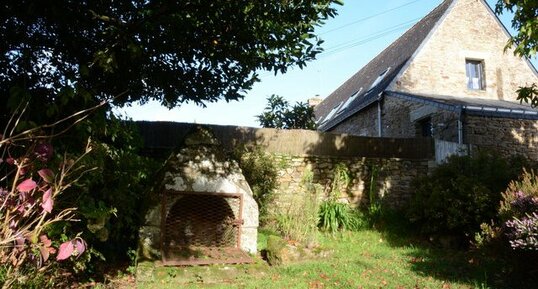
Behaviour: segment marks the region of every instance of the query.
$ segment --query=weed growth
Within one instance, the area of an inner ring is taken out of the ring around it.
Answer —
[[[299,241],[312,241],[315,239],[319,217],[318,215],[319,207],[319,198],[321,190],[320,186],[313,183],[313,174],[310,170],[306,170],[303,176],[301,184],[301,191],[296,194],[288,203],[287,207],[283,208],[281,213],[276,215],[276,230],[282,234],[287,239]]]
[[[238,162],[243,173],[253,192],[253,196],[258,205],[260,213],[260,222],[262,226],[268,223],[269,219],[269,206],[274,200],[274,193],[278,186],[277,171],[274,158],[270,155],[264,152],[261,147],[247,148],[243,147],[233,152],[233,156]]]
[[[319,221],[318,225],[321,230],[333,233],[339,230],[357,230],[364,227],[364,220],[359,212],[351,207],[348,203],[345,203],[340,200],[343,190],[347,189],[351,181],[351,179],[348,168],[342,164],[338,164],[335,169],[333,180],[327,199],[321,203],[319,210]]]

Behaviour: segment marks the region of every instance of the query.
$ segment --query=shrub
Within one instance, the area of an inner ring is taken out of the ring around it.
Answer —
[[[470,238],[479,230],[482,223],[486,223],[495,218],[497,213],[497,207],[502,197],[501,193],[512,179],[516,178],[520,173],[525,161],[521,158],[504,159],[493,153],[480,152],[472,156],[451,156],[447,162],[438,167],[428,176],[417,179],[413,184],[415,192],[409,207],[407,214],[411,221],[417,225],[422,233],[427,234],[450,235],[466,239]]]
[[[87,243],[76,233],[55,234],[52,229],[56,224],[64,227],[70,222],[75,221],[76,208],[66,206],[61,203],[61,195],[68,193],[68,188],[76,185],[82,176],[93,169],[81,165],[83,158],[93,150],[89,141],[81,156],[72,158],[66,155],[60,159],[56,157],[51,142],[52,137],[43,132],[44,126],[18,133],[13,133],[17,127],[10,129],[10,122],[3,131],[12,131],[12,135],[0,136],[0,285],[4,288],[51,288],[57,275],[53,273],[61,267],[58,261],[71,260],[80,257],[87,251]]]
[[[512,249],[521,250],[538,250],[538,212],[534,212],[530,214],[526,214],[522,219],[515,217],[505,223],[506,229],[506,235],[509,240],[510,245]]]
[[[81,145],[78,138],[85,130],[92,131],[92,151],[88,157],[83,160],[83,165],[97,169],[78,180],[77,184],[69,189],[69,193],[65,194],[59,201],[66,205],[77,207],[76,218],[81,221],[63,226],[56,226],[50,229],[59,235],[65,232],[82,232],[82,236],[91,246],[92,258],[78,258],[76,267],[90,278],[100,278],[106,270],[118,264],[122,264],[128,260],[129,249],[136,248],[138,239],[138,230],[144,219],[146,210],[157,200],[149,193],[154,181],[153,176],[162,164],[149,158],[137,155],[142,144],[133,123],[122,121],[110,114],[106,120],[106,130],[95,131],[94,122],[83,122],[74,127],[76,138],[61,139],[60,145],[62,150],[71,151]]]
[[[258,205],[260,212],[260,223],[263,225],[267,223],[269,216],[269,204],[274,200],[274,191],[278,188],[277,170],[274,159],[269,155],[264,152],[261,148],[256,147],[252,149],[241,148],[233,152],[233,156],[239,164],[245,177],[253,192],[253,196]]]
[[[512,181],[509,185],[507,189],[502,195],[502,200],[498,209],[497,215],[493,222],[489,224],[485,223],[481,225],[481,232],[477,233],[475,237],[475,244],[484,251],[499,258],[503,258],[507,266],[503,271],[513,279],[518,281],[522,284],[538,284],[536,278],[536,272],[538,272],[538,176],[532,171],[525,171],[520,179]],[[526,288],[526,285],[521,288]]]
[[[519,180],[511,181],[506,190],[502,195],[502,199],[499,210],[500,220],[505,221],[514,217],[522,217],[526,214],[538,210],[538,178],[534,172],[535,171],[530,171],[524,170],[523,174]]]
[[[507,190],[502,195],[502,200],[498,212],[498,224],[489,225],[483,224],[481,234],[478,234],[479,241],[484,241],[479,237],[486,236],[487,241],[493,241],[496,239],[505,239],[512,250],[530,250],[538,251],[538,178],[533,171],[525,171],[519,181],[512,181],[509,185]]]

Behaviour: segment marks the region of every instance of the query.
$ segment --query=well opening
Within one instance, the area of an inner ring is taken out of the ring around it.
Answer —
[[[241,263],[250,262],[251,258],[244,252],[240,250],[241,228],[243,222],[241,214],[242,208],[242,194],[169,192],[163,208],[170,208],[163,213],[162,236],[163,261],[165,265],[179,265],[225,263]]]
[[[150,260],[162,260],[164,265],[187,265],[225,263],[240,263],[253,262],[249,255],[257,253],[257,232],[259,211],[251,190],[237,162],[229,158],[210,131],[200,127],[194,130],[186,138],[183,146],[178,152],[171,155],[166,164],[166,169],[162,183],[162,191],[159,192],[160,204],[153,207],[146,215],[146,222],[140,230],[140,243],[139,252],[141,257]]]

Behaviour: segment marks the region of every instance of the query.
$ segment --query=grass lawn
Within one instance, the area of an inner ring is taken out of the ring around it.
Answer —
[[[260,260],[253,265],[184,267],[152,267],[147,264],[140,264],[137,288],[144,289],[188,288],[363,288],[395,288],[399,289],[434,288],[507,288],[503,275],[502,266],[498,260],[492,260],[460,251],[435,248],[398,237],[393,237],[371,230],[339,233],[333,236],[320,234],[320,244],[331,252],[330,256],[322,259],[310,260],[292,264],[270,267]],[[525,288],[533,288],[537,285],[528,284]],[[263,246],[263,236],[261,236],[261,246]]]

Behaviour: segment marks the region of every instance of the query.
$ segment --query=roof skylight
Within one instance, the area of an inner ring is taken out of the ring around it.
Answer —
[[[372,84],[368,91],[368,92],[375,88],[385,77],[388,73],[390,71],[391,67],[389,67],[384,71],[382,72]]]
[[[352,94],[340,108],[337,112],[338,114],[342,112],[356,99],[358,95],[362,92],[363,88],[361,87],[359,90]]]
[[[331,111],[325,118],[322,122],[323,123],[324,123],[331,119],[339,109],[342,106],[343,102],[340,102],[340,104],[335,106]]]

